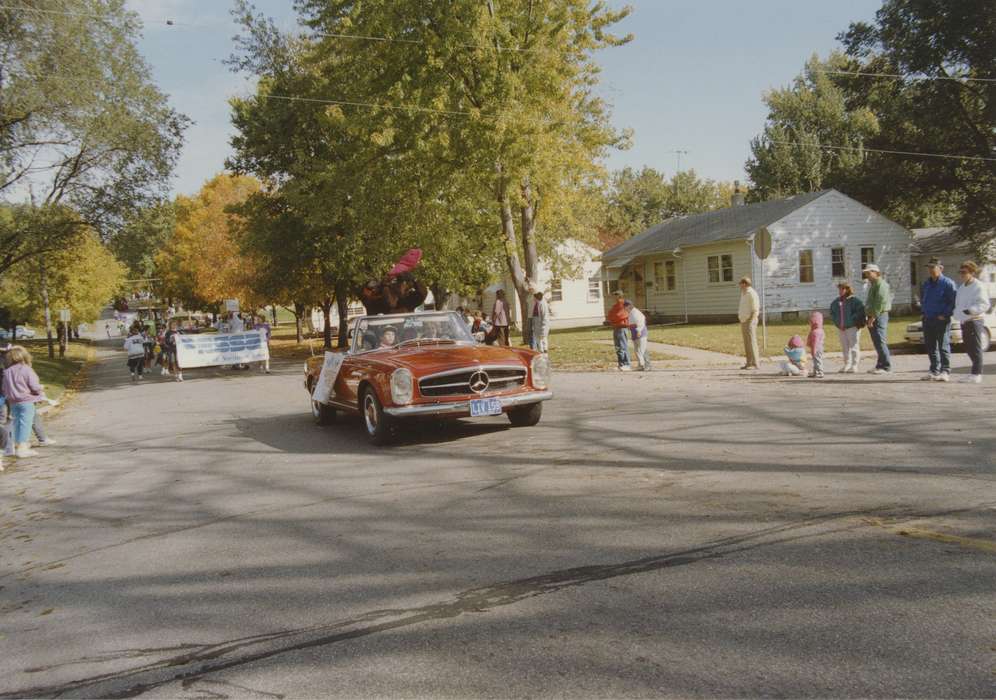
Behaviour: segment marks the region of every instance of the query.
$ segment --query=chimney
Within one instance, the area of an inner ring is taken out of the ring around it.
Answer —
[[[745,196],[741,188],[739,180],[734,180],[734,191],[731,197],[731,207],[744,206],[745,202]]]

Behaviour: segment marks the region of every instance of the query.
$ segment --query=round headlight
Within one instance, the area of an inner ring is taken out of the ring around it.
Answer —
[[[533,358],[531,368],[532,382],[534,387],[538,389],[546,389],[549,385],[550,381],[551,369],[548,356],[544,354],[540,354]]]
[[[391,389],[392,401],[398,405],[402,405],[410,403],[412,399],[414,382],[412,374],[408,369],[401,368],[394,371],[391,377]]]

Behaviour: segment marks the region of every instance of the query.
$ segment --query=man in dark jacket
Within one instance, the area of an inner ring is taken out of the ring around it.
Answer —
[[[921,285],[920,293],[923,339],[930,363],[929,373],[921,378],[926,381],[950,381],[950,328],[957,290],[954,282],[943,274],[943,264],[938,258],[932,258],[927,264],[929,276]]]

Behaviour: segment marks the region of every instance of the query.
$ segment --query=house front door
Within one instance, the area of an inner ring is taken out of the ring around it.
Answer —
[[[633,280],[633,302],[637,309],[641,310],[645,310],[647,297],[646,294],[646,285],[644,275],[644,266],[641,262],[634,265],[632,274]]]

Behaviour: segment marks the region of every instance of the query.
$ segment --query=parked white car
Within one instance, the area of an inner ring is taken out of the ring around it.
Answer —
[[[992,338],[996,331],[996,310],[992,310],[984,316],[986,330],[983,339],[983,345],[984,351],[988,351],[992,345]],[[923,339],[922,322],[918,321],[907,325],[905,336],[906,342],[923,345]],[[951,345],[959,345],[963,343],[961,326],[958,321],[952,320],[951,325]]]
[[[17,339],[33,339],[36,335],[36,331],[26,326],[16,326],[16,335]],[[0,340],[8,341],[12,339],[11,330],[0,328]]]

